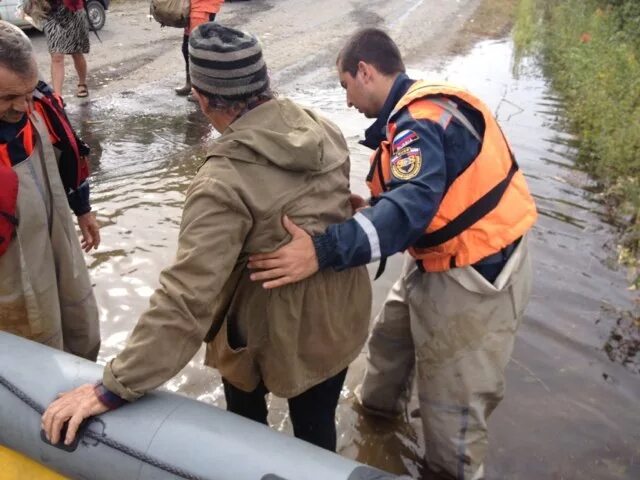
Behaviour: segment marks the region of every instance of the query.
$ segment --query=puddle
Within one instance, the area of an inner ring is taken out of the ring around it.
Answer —
[[[467,87],[485,101],[495,113],[515,151],[537,203],[541,216],[531,236],[535,276],[533,295],[508,370],[507,396],[490,421],[492,439],[487,472],[488,478],[512,479],[569,478],[628,479],[640,477],[640,421],[637,414],[639,394],[637,312],[623,272],[615,269],[615,233],[606,220],[606,210],[588,190],[591,181],[573,165],[575,140],[561,128],[562,107],[535,64],[525,62],[516,77],[511,63],[513,45],[507,41],[489,41],[478,44],[467,54],[441,64],[434,63],[408,72],[413,78],[442,79]],[[391,471],[420,477],[421,427],[419,419],[410,418],[394,424],[371,422],[353,407],[353,389],[360,381],[364,362],[361,356],[350,371],[339,412],[340,453]],[[297,100],[325,111],[341,126],[352,148],[354,187],[358,193],[366,192],[362,181],[367,172],[368,151],[355,143],[369,122],[352,111],[345,111],[344,92],[337,90],[328,92],[299,92]],[[398,259],[374,285],[375,304],[379,307],[399,268]]]
[[[627,479],[640,478],[640,430],[637,338],[634,344],[634,298],[628,290],[624,272],[615,270],[615,237],[602,206],[588,190],[589,180],[573,166],[573,139],[560,127],[561,105],[534,63],[525,63],[516,77],[511,69],[512,45],[507,40],[478,43],[469,53],[440,65],[426,63],[421,71],[409,71],[413,77],[444,79],[467,86],[495,111],[515,151],[538,204],[540,219],[531,235],[535,275],[533,295],[508,370],[507,396],[490,421],[492,441],[488,463],[488,478],[512,479],[569,478]],[[101,311],[103,340],[101,363],[118,353],[156,286],[160,269],[169,265],[174,255],[184,193],[213,134],[196,107],[172,96],[168,85],[137,90],[77,107],[70,112],[75,125],[93,147],[93,203],[103,227],[100,251],[87,256]],[[339,451],[344,455],[395,472],[420,476],[421,438],[419,419],[412,418],[390,423],[375,422],[361,415],[354,406],[353,390],[362,376],[362,356],[351,367],[338,411]],[[352,149],[352,185],[355,193],[366,194],[364,178],[368,170],[368,150],[356,143],[370,122],[346,107],[342,89],[282,91],[293,99],[322,111],[340,125]],[[164,387],[224,407],[224,397],[218,373],[200,366],[200,355]],[[374,312],[378,309],[400,268],[396,257],[375,285]],[[290,432],[285,401],[273,400],[269,422],[279,429]]]

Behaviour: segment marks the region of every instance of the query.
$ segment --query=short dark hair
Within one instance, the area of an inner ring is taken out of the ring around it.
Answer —
[[[405,72],[405,66],[399,50],[397,46],[387,33],[382,30],[374,28],[367,28],[358,31],[349,38],[346,44],[342,49],[339,54],[336,62],[341,72],[347,72],[353,76],[357,74],[358,64],[361,61],[373,65],[377,70],[386,75],[392,75]]]
[[[29,74],[33,73],[34,67],[34,62],[32,46],[30,41],[26,35],[17,27],[5,21],[0,20],[0,65],[12,72],[25,77]]]
[[[207,99],[208,105],[212,108],[216,110],[241,109],[248,106],[250,108],[257,103],[275,98],[277,94],[267,87],[267,90],[257,95],[253,94],[249,94],[244,96],[240,96],[236,99],[231,99],[221,96],[209,93],[193,85],[192,88]]]

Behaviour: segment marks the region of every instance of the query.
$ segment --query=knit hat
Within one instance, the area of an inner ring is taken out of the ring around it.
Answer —
[[[192,85],[202,92],[231,100],[242,100],[260,94],[269,88],[269,82],[266,65],[262,55],[262,50],[258,41],[254,36],[235,29],[226,27],[214,22],[208,22],[201,25],[191,32],[189,42],[190,75]]]

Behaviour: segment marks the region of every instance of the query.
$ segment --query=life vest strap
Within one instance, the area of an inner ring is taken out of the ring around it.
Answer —
[[[376,151],[372,162],[371,163],[370,169],[366,179],[367,182],[373,182],[375,176],[377,173],[378,180],[381,186],[382,191],[387,191],[388,189],[385,181],[383,167],[381,159],[382,157],[382,144]]]
[[[8,222],[17,227],[19,223],[17,217],[9,213],[2,210],[0,210],[0,216],[4,217]]]
[[[505,178],[479,199],[454,219],[443,227],[435,231],[422,235],[412,247],[424,249],[431,248],[443,244],[457,236],[472,226],[495,208],[496,208],[513,177],[519,168],[517,163],[513,161],[510,169]]]
[[[12,168],[0,167],[0,183],[3,187],[0,190],[0,257],[8,250],[10,241],[14,238],[18,224],[18,220],[15,215],[16,213],[17,199],[19,184],[19,180],[16,173]]]
[[[381,257],[379,261],[379,265],[374,278],[374,281],[378,279],[384,272],[386,268],[387,258],[388,257]]]

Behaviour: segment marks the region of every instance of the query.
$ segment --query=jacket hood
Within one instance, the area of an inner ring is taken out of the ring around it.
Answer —
[[[285,170],[304,172],[319,172],[336,167],[337,159],[342,163],[348,156],[348,150],[339,129],[310,110],[304,109],[288,99],[273,99],[251,110],[232,123],[216,141],[209,154],[215,156],[224,156],[232,160],[254,163],[270,162]]]

